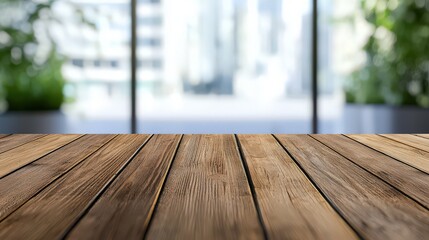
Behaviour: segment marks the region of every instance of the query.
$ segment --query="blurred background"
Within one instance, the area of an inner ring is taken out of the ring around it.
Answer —
[[[269,0],[137,0],[136,7],[128,0],[0,0],[0,133],[131,133],[132,111],[131,76],[132,48],[136,55],[136,119],[138,133],[310,133],[315,131],[311,121],[316,120],[319,133],[376,133],[429,132],[429,0],[318,0],[318,34],[317,97],[318,115],[312,111],[312,59],[315,55],[312,46],[313,1]],[[131,9],[136,11],[136,49],[131,46]]]

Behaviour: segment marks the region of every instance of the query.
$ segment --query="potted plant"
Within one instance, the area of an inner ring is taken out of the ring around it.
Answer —
[[[65,81],[62,72],[62,68],[65,58],[58,52],[52,31],[52,24],[62,23],[60,18],[55,15],[53,9],[56,0],[36,1],[12,0],[5,0],[0,3],[0,101],[3,100],[3,112],[0,116],[0,132],[6,133],[59,132],[66,131],[66,119],[60,110],[61,106],[65,99],[63,92]],[[69,2],[70,7],[76,11],[81,22],[91,25],[84,17],[78,5]]]
[[[350,78],[345,87],[346,100],[347,104],[344,113],[345,131],[350,132],[381,133],[402,133],[429,132],[429,5],[424,1],[405,0],[401,1],[381,0],[375,1],[361,0],[361,8],[365,19],[371,28],[371,33],[362,49],[366,54],[366,62],[351,74]]]
[[[57,52],[49,33],[46,28],[39,26],[50,20],[53,1],[3,1],[0,12],[2,17],[0,21],[0,80],[2,92],[6,107],[6,113],[0,117],[1,132],[17,133],[22,132],[52,132],[59,131],[63,117],[59,110],[64,99],[63,91],[64,81],[61,71],[63,61]]]

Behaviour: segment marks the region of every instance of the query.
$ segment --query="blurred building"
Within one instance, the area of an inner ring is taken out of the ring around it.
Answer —
[[[137,75],[138,81],[138,111],[146,119],[157,121],[188,115],[192,112],[199,112],[193,119],[210,119],[213,111],[223,117],[219,122],[231,120],[230,111],[237,112],[238,119],[256,120],[263,118],[264,124],[270,119],[287,122],[289,118],[304,123],[305,127],[294,128],[306,133],[310,126],[310,103],[311,25],[310,3],[282,0],[139,0],[137,9],[138,19]],[[69,82],[66,92],[76,100],[66,107],[66,112],[86,118],[108,118],[126,121],[129,115],[130,44],[130,5],[128,0],[71,0],[80,6],[85,16],[95,24],[95,28],[70,23],[63,26],[70,34],[60,41],[61,50],[69,59],[64,68],[64,73]],[[330,24],[322,24],[319,32],[321,91],[328,96],[333,95],[337,86],[331,66],[332,53],[332,32]],[[248,102],[280,104],[286,111],[280,116],[276,111],[266,112],[267,107],[227,109],[236,102]],[[326,16],[331,13],[332,3],[328,0],[321,5]],[[72,15],[66,15],[67,10],[59,7],[58,12],[71,19]]]
[[[181,1],[165,0],[139,0],[138,5],[138,78],[140,88],[150,88],[157,94],[168,93],[168,86],[180,87],[184,93],[207,94],[230,94],[246,92],[245,86],[258,81],[270,81],[273,77],[280,78],[284,85],[282,95],[306,95],[310,88],[310,49],[307,45],[311,38],[309,6],[302,6],[298,14],[291,12],[296,10],[298,4],[282,0],[261,1],[255,0],[185,0]],[[129,1],[121,0],[74,0],[95,23],[97,30],[71,35],[74,37],[65,39],[63,51],[70,59],[65,68],[65,73],[72,83],[81,84],[104,84],[112,91],[113,86],[124,84],[129,80]],[[330,34],[329,25],[324,24],[320,30],[321,64],[329,66],[330,58],[329,38]],[[324,85],[325,91],[332,91],[333,86]],[[298,15],[302,15],[298,19],[290,20]],[[321,65],[321,70],[330,68]]]

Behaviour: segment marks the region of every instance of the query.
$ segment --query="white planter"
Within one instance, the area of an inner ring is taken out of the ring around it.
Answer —
[[[23,111],[21,112],[7,112],[0,115],[0,133],[62,133],[66,132],[67,122],[66,116],[59,111]]]
[[[343,114],[343,132],[346,133],[429,133],[429,109],[422,108],[415,106],[396,106],[382,105],[360,104],[346,104]]]

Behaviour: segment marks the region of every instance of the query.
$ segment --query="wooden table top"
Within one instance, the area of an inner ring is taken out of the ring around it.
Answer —
[[[287,239],[429,239],[429,135],[417,135],[0,135],[0,239],[139,239],[143,238],[152,239]]]

